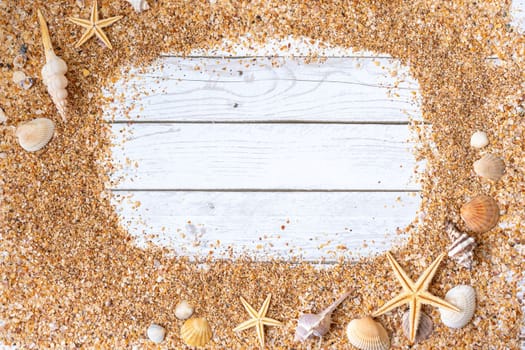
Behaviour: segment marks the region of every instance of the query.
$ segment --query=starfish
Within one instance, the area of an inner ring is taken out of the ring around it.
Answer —
[[[394,271],[395,275],[403,288],[403,291],[372,314],[374,318],[402,305],[408,303],[410,312],[409,317],[409,323],[410,327],[409,338],[410,342],[414,343],[416,334],[419,324],[421,305],[426,304],[456,312],[460,312],[460,309],[448,302],[440,298],[433,295],[427,291],[432,280],[442,260],[446,254],[444,253],[440,254],[437,259],[432,262],[423,273],[416,282],[412,281],[404,270],[400,266],[390,253],[387,253],[387,257]]]
[[[117,16],[105,19],[99,19],[98,11],[97,0],[93,0],[91,15],[89,20],[85,19],[75,18],[71,17],[67,19],[70,21],[82,27],[88,29],[85,32],[76,44],[75,48],[79,47],[89,40],[95,34],[108,48],[112,49],[112,46],[108,38],[102,29],[111,25],[121,19],[124,16]]]
[[[259,340],[262,349],[264,349],[265,344],[264,339],[264,325],[271,326],[280,326],[283,324],[276,320],[266,317],[271,298],[271,294],[269,294],[258,312],[251,306],[247,302],[243,297],[240,298],[243,305],[246,310],[250,315],[251,319],[243,322],[233,329],[234,332],[244,330],[252,327],[256,327],[257,336]]]

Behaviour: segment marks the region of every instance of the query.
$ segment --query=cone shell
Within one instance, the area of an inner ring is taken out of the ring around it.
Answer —
[[[54,122],[46,118],[38,118],[20,125],[16,129],[15,134],[21,147],[25,150],[31,152],[35,152],[41,149],[50,141],[53,136],[55,128]]]
[[[465,222],[468,228],[474,232],[481,233],[489,231],[497,225],[499,218],[499,208],[497,202],[491,197],[484,195],[478,195],[469,202],[464,205],[463,206],[460,211],[460,215]]]
[[[490,180],[497,181],[504,175],[505,171],[505,166],[504,161],[500,158],[492,154],[487,154],[473,164],[474,170],[477,175]]]
[[[387,350],[390,346],[390,341],[387,332],[381,324],[375,321],[370,317],[366,317],[364,318],[352,320],[348,325],[346,330],[348,339],[351,344],[361,350]]]
[[[420,342],[428,338],[433,331],[433,322],[431,318],[423,312],[420,312],[419,326],[418,327],[415,339],[415,343]],[[402,324],[403,332],[408,339],[409,337],[410,331],[409,318],[410,312],[408,311],[404,313],[402,320]]]
[[[212,330],[209,324],[206,319],[202,318],[193,318],[187,320],[184,324],[181,329],[181,337],[186,344],[190,346],[196,346],[198,347],[206,345],[212,337]]]
[[[459,312],[455,312],[440,308],[441,320],[447,326],[451,328],[462,328],[472,319],[476,306],[476,295],[475,291],[471,286],[465,285],[460,285],[449,290],[445,296],[445,299],[462,310]]]

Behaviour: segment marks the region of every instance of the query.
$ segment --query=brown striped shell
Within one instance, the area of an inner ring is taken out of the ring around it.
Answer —
[[[499,220],[499,208],[497,202],[492,197],[485,195],[478,195],[461,207],[460,214],[469,229],[477,233],[487,232],[496,226]]]
[[[423,312],[420,312],[420,316],[419,323],[415,338],[416,343],[420,342],[428,338],[433,331],[433,322],[431,318]],[[403,332],[407,338],[410,338],[409,333],[410,335],[410,331],[409,316],[410,312],[408,311],[404,313],[402,320],[402,324]]]

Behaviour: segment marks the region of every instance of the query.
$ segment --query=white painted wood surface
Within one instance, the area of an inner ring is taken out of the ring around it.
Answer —
[[[124,149],[114,155],[116,160],[125,164],[126,157],[133,161],[118,172],[117,176],[124,177],[117,188],[132,189],[164,189],[291,190],[416,190],[420,188],[412,176],[415,166],[415,161],[411,153],[408,126],[401,125],[304,124],[153,124],[113,125],[114,133],[120,137],[130,134],[126,142],[116,141],[123,144]]]
[[[371,122],[407,122],[409,118],[421,119],[419,108],[416,102],[418,85],[408,74],[408,68],[399,64],[397,60],[385,58],[356,57],[342,58],[327,58],[326,62],[306,64],[303,60],[278,58],[195,58],[163,57],[152,68],[144,72],[132,69],[129,81],[117,83],[117,91],[126,91],[125,100],[118,98],[113,105],[118,111],[114,116],[110,107],[107,111],[106,118],[120,121],[133,120],[152,121],[276,121]]]
[[[164,191],[118,191],[115,200],[120,202],[119,207],[126,226],[139,235],[139,244],[145,244],[147,235],[158,235],[152,241],[158,244],[173,247],[176,254],[201,256],[212,252],[216,258],[227,257],[230,252],[236,255],[243,253],[264,261],[270,257],[300,256],[309,260],[326,259],[330,261],[339,257],[354,257],[378,252],[387,249],[395,242],[399,242],[404,237],[396,232],[405,227],[415,215],[420,201],[418,193],[381,192],[211,192]]]

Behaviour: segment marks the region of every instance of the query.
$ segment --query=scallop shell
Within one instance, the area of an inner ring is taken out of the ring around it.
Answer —
[[[459,285],[449,290],[445,296],[445,300],[460,308],[461,312],[455,312],[440,308],[441,320],[447,326],[451,328],[462,328],[472,319],[476,306],[476,295],[475,291],[471,286],[465,285]]]
[[[492,154],[487,154],[473,164],[474,170],[476,174],[484,178],[492,180],[497,181],[504,175],[505,171],[505,165],[504,161],[500,158]]]
[[[428,338],[433,331],[433,322],[431,318],[423,312],[420,312],[420,316],[419,323],[415,338],[415,343],[420,342]],[[403,332],[408,339],[409,337],[410,331],[409,318],[410,312],[408,311],[404,313],[402,320],[402,324]]]
[[[481,233],[489,231],[497,225],[499,218],[499,208],[497,202],[492,197],[485,195],[478,195],[461,207],[460,214],[469,229],[477,233]]]
[[[54,134],[55,126],[54,122],[46,118],[38,118],[20,125],[16,129],[15,134],[21,147],[25,150],[31,152],[35,152],[41,149],[50,141]]]
[[[212,338],[212,330],[209,324],[205,318],[193,318],[187,320],[184,324],[181,329],[181,337],[186,344],[190,346],[202,346],[206,345],[208,341]]]
[[[141,12],[149,9],[149,6],[146,0],[127,0],[133,7],[135,11],[140,13]]]
[[[387,332],[381,324],[375,321],[370,317],[364,317],[364,318],[352,320],[348,325],[346,330],[348,339],[351,344],[361,350],[387,350],[390,346],[390,341]]]
[[[470,144],[472,147],[480,149],[488,145],[489,141],[486,133],[481,131],[476,131],[471,137]]]

